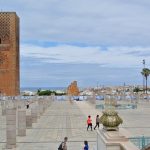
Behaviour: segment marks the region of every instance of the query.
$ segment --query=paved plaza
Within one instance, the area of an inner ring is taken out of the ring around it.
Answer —
[[[54,101],[43,114],[38,120],[37,123],[34,123],[32,128],[27,130],[26,136],[21,137],[17,135],[17,145],[16,150],[57,150],[58,146],[65,136],[69,137],[68,146],[68,150],[82,150],[83,146],[83,141],[85,140],[89,141],[90,150],[96,150],[96,131],[86,131],[86,120],[89,113],[92,117],[93,123],[95,126],[95,117],[98,113],[100,115],[102,114],[101,110],[95,109],[95,106],[86,101],[76,101],[72,102],[68,101]],[[128,130],[131,134],[130,137],[146,135],[144,136],[150,136],[150,102],[139,102],[137,109],[118,110],[119,115],[123,118],[124,122],[121,126]],[[6,135],[6,118],[0,114],[0,149],[5,149]]]
[[[137,105],[137,109],[133,109],[121,110],[118,111],[120,116],[122,117],[124,121],[122,125],[121,126],[128,130],[131,134],[131,136],[135,137],[138,136],[149,136],[150,138],[150,102],[148,101],[142,101]]]
[[[70,101],[55,101],[57,102],[53,102],[50,106],[36,123],[34,123],[32,129],[27,129],[27,135],[24,137],[18,137],[17,135],[17,145],[16,150],[54,150],[58,148],[58,146],[65,136],[69,137],[68,148],[69,149],[73,150],[82,149],[84,140],[88,140],[91,148],[96,145],[96,131],[86,131],[86,115],[81,111],[76,102],[74,103],[70,103]],[[1,142],[5,142],[5,117],[1,117],[1,125],[0,140]],[[1,143],[2,147],[4,147],[4,143]]]

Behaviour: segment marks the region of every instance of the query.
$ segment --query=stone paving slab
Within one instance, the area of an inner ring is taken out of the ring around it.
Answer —
[[[88,139],[91,150],[93,150],[96,145],[96,131],[86,131],[86,120],[88,115],[92,115],[93,124],[95,124],[95,117],[97,114],[102,115],[102,111],[94,108],[96,107],[88,102],[82,101],[75,101],[71,104],[70,101],[54,101],[50,106],[45,112],[38,120],[37,123],[34,123],[32,129],[27,129],[27,134],[25,137],[21,137],[17,136],[17,147],[13,150],[57,150],[58,146],[65,136],[68,136],[69,139],[68,144],[68,150],[81,150],[83,146],[83,141]],[[124,123],[120,126],[125,128],[131,132],[132,136],[140,136],[144,135],[146,136],[150,136],[150,102],[143,102],[139,104],[137,109],[128,110],[118,110],[120,116],[124,119]],[[0,149],[7,150],[3,147],[5,147],[6,138],[6,130],[5,132],[6,124],[5,126],[6,120],[5,116],[1,116],[1,105],[0,107]]]
[[[92,131],[87,132],[86,129],[86,117],[80,110],[80,109],[76,103],[71,103],[68,101],[55,101],[57,102],[53,102],[46,112],[38,119],[37,123],[34,123],[32,129],[27,129],[27,133],[25,137],[18,137],[17,135],[17,146],[15,150],[49,150],[47,149],[53,150],[57,149],[59,145],[65,136],[68,136],[69,139],[68,144],[68,149],[73,150],[82,149],[84,140],[88,140],[91,148],[95,147],[96,143],[96,132],[94,131],[90,132]],[[3,137],[5,137],[4,133],[3,132]]]

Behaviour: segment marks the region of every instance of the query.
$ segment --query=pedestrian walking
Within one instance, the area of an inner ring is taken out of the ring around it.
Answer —
[[[64,137],[64,141],[59,145],[58,150],[67,150],[67,144],[66,144],[68,140],[68,137]]]
[[[29,109],[29,102],[27,100],[26,108]]]
[[[98,127],[99,129],[100,119],[98,114],[96,117],[96,124],[94,128],[94,131],[98,125]]]
[[[92,130],[92,120],[90,115],[89,114],[87,121],[87,130],[88,132],[88,128],[91,127],[91,132]]]

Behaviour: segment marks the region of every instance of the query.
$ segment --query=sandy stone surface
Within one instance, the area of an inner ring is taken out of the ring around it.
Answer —
[[[88,115],[92,116],[93,123],[95,126],[95,117],[97,114],[101,115],[102,111],[94,108],[96,107],[88,102],[82,101],[75,101],[71,103],[70,101],[54,101],[48,108],[42,116],[38,119],[37,123],[34,123],[32,128],[26,130],[26,136],[22,137],[17,136],[17,145],[16,150],[57,150],[58,146],[65,136],[69,137],[68,146],[68,150],[82,150],[83,145],[83,141],[85,140],[89,141],[90,150],[96,150],[96,131],[86,131],[86,120]],[[124,122],[121,126],[128,130],[131,134],[131,136],[140,136],[144,135],[146,136],[150,136],[150,102],[139,102],[137,109],[118,110],[120,116],[123,118]],[[0,149],[5,149],[6,135],[6,117],[1,115],[2,109],[0,105]]]
[[[83,146],[83,141],[88,139],[91,150],[95,147],[96,143],[96,131],[86,131],[86,117],[80,109],[76,103],[70,103],[70,101],[55,101],[57,102],[53,102],[43,115],[38,119],[37,123],[34,123],[32,129],[27,129],[27,135],[23,137],[17,136],[17,147],[14,149],[19,150],[56,150],[63,139],[66,135],[69,139],[68,144],[68,149],[73,150],[77,150],[77,149],[81,150]],[[1,149],[5,147],[6,138],[5,131],[6,126],[5,125],[6,121],[4,116],[0,115],[0,141]]]

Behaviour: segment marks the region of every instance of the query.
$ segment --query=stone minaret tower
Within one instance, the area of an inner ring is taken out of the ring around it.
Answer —
[[[19,19],[15,12],[0,12],[0,93],[8,96],[12,96],[19,95],[20,91],[20,85],[19,58]]]

